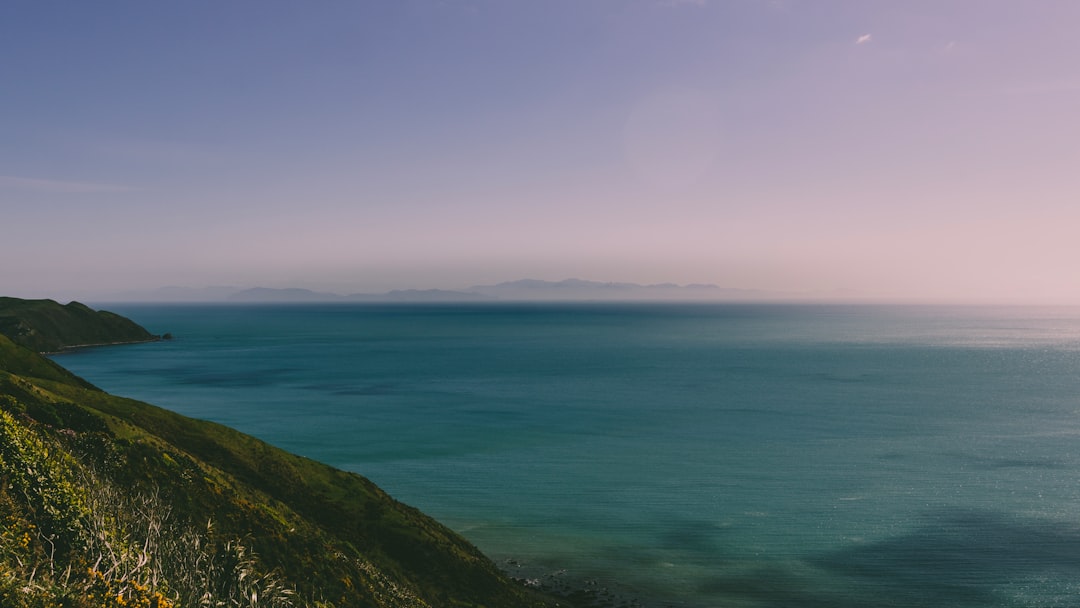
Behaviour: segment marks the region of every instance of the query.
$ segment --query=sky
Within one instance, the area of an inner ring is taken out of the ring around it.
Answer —
[[[456,288],[521,279],[697,283],[825,297],[950,301],[1080,302],[1080,35],[1080,3],[1069,0],[404,0],[105,2],[10,0],[0,4],[0,287],[1,295],[68,300],[163,286],[299,287],[345,294],[414,288]]]

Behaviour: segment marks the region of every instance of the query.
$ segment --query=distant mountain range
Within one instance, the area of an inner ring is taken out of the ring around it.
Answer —
[[[780,294],[764,291],[721,287],[711,284],[698,284],[680,285],[669,283],[643,285],[635,283],[615,282],[600,282],[577,279],[568,279],[556,282],[530,279],[525,279],[492,285],[471,287],[467,291],[501,300],[715,300],[735,300],[776,299]]]
[[[102,301],[153,302],[207,302],[264,303],[367,302],[473,302],[496,301],[610,301],[624,300],[669,301],[751,301],[785,299],[786,294],[761,290],[730,288],[709,284],[680,285],[672,283],[650,284],[646,285],[622,282],[601,282],[577,279],[554,281],[524,279],[489,285],[479,285],[457,290],[429,289],[394,290],[382,293],[359,293],[344,295],[299,288],[245,288],[219,286],[203,288],[167,287],[151,290],[119,293]]]
[[[432,289],[426,290],[395,290],[379,294],[359,294],[341,295],[296,288],[276,289],[262,287],[240,290],[228,296],[227,300],[233,302],[414,302],[439,302],[489,300],[490,298],[479,294],[462,291]]]

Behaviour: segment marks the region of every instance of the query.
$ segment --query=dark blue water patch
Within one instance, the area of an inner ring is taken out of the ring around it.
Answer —
[[[712,597],[717,604],[748,602],[755,607],[780,608],[811,606],[849,608],[877,606],[913,608],[951,606],[1075,606],[1077,588],[1075,582],[1080,575],[1080,532],[1070,524],[993,512],[950,509],[925,515],[923,524],[910,532],[874,542],[830,552],[789,563],[765,562],[747,567],[735,563],[719,564],[715,575],[704,579],[697,590],[702,597]],[[708,602],[693,605],[713,605]]]
[[[305,384],[300,387],[304,389],[322,393],[327,393],[336,396],[385,396],[398,392],[398,385],[393,383],[377,383],[364,385],[340,383],[321,383],[317,384]]]
[[[224,369],[206,366],[178,366],[167,369],[157,369],[157,373],[167,376],[174,382],[181,384],[214,387],[246,388],[255,387],[264,387],[284,383],[290,375],[295,373],[300,369],[295,367],[284,367],[257,369]]]
[[[656,535],[656,541],[652,544],[662,552],[650,551],[644,560],[656,564],[664,560],[659,554],[664,551],[677,551],[691,554],[700,559],[705,559],[712,563],[722,563],[728,560],[737,560],[740,552],[737,548],[738,541],[734,536],[730,527],[722,526],[710,519],[681,517],[664,523]]]
[[[968,605],[998,605],[1009,600],[1003,594],[1013,585],[1035,590],[1029,600],[1036,605],[1053,605],[1062,596],[1075,592],[1065,581],[1076,581],[1080,576],[1080,531],[1072,523],[1026,518],[1011,514],[953,508],[925,515],[922,526],[908,533],[866,545],[836,551],[814,559],[816,564],[833,573],[849,578],[853,587],[870,589],[891,605],[921,606]],[[1063,581],[1048,584],[1047,580]]]

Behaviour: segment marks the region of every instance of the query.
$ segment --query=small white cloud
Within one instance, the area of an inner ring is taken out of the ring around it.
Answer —
[[[954,50],[956,46],[956,42],[954,41],[950,41],[945,45],[944,50],[946,52],[950,52]]]
[[[856,39],[855,44],[863,44],[871,41],[871,34],[863,34]]]

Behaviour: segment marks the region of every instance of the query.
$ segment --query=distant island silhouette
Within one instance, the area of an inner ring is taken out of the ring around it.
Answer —
[[[100,299],[106,301],[157,302],[285,303],[352,302],[472,302],[511,301],[753,301],[791,299],[792,294],[764,290],[723,287],[713,284],[680,284],[671,283],[643,284],[624,282],[603,282],[572,278],[559,281],[524,279],[452,290],[442,289],[408,289],[374,293],[339,294],[300,288],[236,287],[218,286],[199,288],[170,286],[157,289],[116,293]]]

